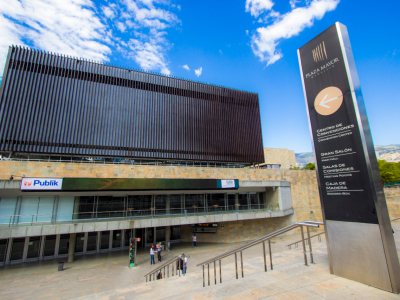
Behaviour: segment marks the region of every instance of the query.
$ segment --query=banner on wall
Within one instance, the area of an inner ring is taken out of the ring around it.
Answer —
[[[62,190],[62,186],[63,180],[62,178],[22,178],[20,190]]]

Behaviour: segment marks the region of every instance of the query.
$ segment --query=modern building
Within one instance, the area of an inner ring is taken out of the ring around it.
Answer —
[[[127,248],[130,236],[141,237],[140,247],[145,247],[157,242],[172,243],[191,241],[192,234],[196,232],[198,242],[232,242],[252,239],[300,219],[321,219],[315,172],[289,170],[295,163],[294,152],[283,149],[263,149],[258,94],[106,65],[14,46],[9,49],[0,91],[0,265],[65,257],[71,262],[75,256]]]

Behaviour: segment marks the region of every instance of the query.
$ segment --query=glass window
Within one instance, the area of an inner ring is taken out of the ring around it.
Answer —
[[[39,200],[39,207],[38,211],[37,222],[51,222],[52,220],[53,209],[54,201],[54,197],[40,197]]]
[[[193,213],[204,212],[204,194],[186,194],[185,197],[185,210],[189,213]]]
[[[17,200],[17,198],[6,198],[2,197],[1,199],[0,197],[0,224],[9,224],[13,222],[12,217],[14,216],[15,212],[15,208]]]
[[[98,218],[110,218],[123,217],[124,205],[124,197],[103,196],[99,196],[98,198],[97,215]]]
[[[150,208],[152,204],[151,197],[153,196],[149,195],[130,195],[132,196],[128,196],[127,211],[127,215],[130,216],[137,216],[150,215],[151,213]]]
[[[75,197],[73,196],[62,196],[64,197],[59,197],[58,207],[57,214],[57,221],[67,221],[72,220],[72,216],[73,214]]]
[[[156,240],[157,244],[159,242],[165,242],[165,238],[166,228],[164,227],[156,227]]]
[[[129,246],[129,244],[131,236],[131,230],[124,230],[125,238],[125,242],[124,240],[125,246]]]
[[[5,261],[5,257],[7,249],[8,241],[8,239],[3,239],[1,240],[0,241],[0,264],[3,264]]]
[[[105,249],[109,249],[110,232],[111,231],[103,231],[101,232],[100,249],[105,250]]]
[[[239,205],[240,210],[244,210],[248,209],[248,200],[247,195],[248,197],[247,193],[242,193],[238,195],[238,199]]]
[[[179,194],[172,194],[174,195],[169,195],[170,199],[170,213],[173,214],[180,214],[182,211],[181,199],[181,195]]]
[[[59,250],[58,253],[60,255],[68,254],[69,243],[70,235],[68,234],[63,234],[61,235],[60,236]]]
[[[18,222],[19,223],[33,223],[37,221],[38,206],[39,202],[39,197],[23,197],[22,199]]]
[[[23,256],[23,252],[25,243],[25,238],[14,238],[13,241],[11,255],[10,261],[22,260]]]
[[[29,259],[38,258],[39,256],[40,246],[41,238],[40,236],[38,237],[31,237],[29,238],[27,254],[27,259]]]
[[[165,195],[156,195],[154,196],[155,200],[155,214],[158,215],[162,215],[166,214],[166,202],[167,196]]]
[[[257,209],[259,208],[258,195],[259,194],[253,193],[249,193],[249,197],[251,208],[252,209]]]
[[[56,239],[56,235],[50,235],[45,237],[44,255],[45,257],[48,256],[54,256],[55,251]]]
[[[77,233],[76,235],[75,252],[76,253],[82,253],[84,248],[84,233]]]
[[[172,226],[171,229],[171,234],[170,239],[171,241],[175,240],[176,242],[176,240],[180,240],[180,226]]]
[[[94,210],[95,198],[94,196],[80,196],[75,198],[79,198],[79,214],[74,216],[74,218],[81,219],[92,219]]]
[[[90,232],[88,233],[87,250],[86,250],[87,252],[92,251],[96,251],[97,249],[97,239],[98,233],[96,232]]]
[[[235,194],[228,194],[227,196],[228,206],[227,210],[235,210],[236,206],[235,205]]]
[[[207,197],[208,211],[212,212],[213,211],[220,211],[225,209],[225,194],[207,194]]]
[[[121,248],[122,244],[121,246],[121,230],[114,230],[113,233],[112,249],[113,248]]]

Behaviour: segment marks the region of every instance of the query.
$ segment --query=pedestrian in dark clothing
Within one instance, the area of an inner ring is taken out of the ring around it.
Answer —
[[[158,261],[161,262],[161,253],[162,247],[161,242],[155,246],[157,246],[157,249]]]
[[[184,262],[181,256],[179,256],[177,262],[177,275],[181,275],[183,274]]]

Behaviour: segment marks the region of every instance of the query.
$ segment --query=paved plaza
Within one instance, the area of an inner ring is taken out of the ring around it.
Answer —
[[[262,246],[256,246],[244,252],[244,278],[235,279],[235,269],[233,257],[224,259],[222,263],[222,285],[217,275],[217,285],[214,284],[214,271],[210,265],[210,285],[203,288],[202,269],[194,265],[242,244],[200,244],[194,250],[189,243],[173,244],[171,252],[163,251],[163,261],[183,252],[190,256],[188,263],[188,275],[180,277],[176,276],[146,283],[143,275],[155,268],[150,265],[148,249],[138,251],[137,267],[128,269],[128,250],[81,256],[77,256],[74,262],[65,264],[65,271],[57,272],[58,260],[43,261],[9,266],[0,270],[0,291],[2,300],[15,299],[156,299],[318,299],[400,299],[400,296],[390,293],[330,274],[325,238],[320,243],[316,237],[312,242],[315,264],[304,266],[302,247],[288,249],[287,244],[299,240],[299,234],[273,239],[272,249],[274,271],[263,272]],[[397,248],[400,249],[400,223],[392,226],[399,233],[395,235]]]

